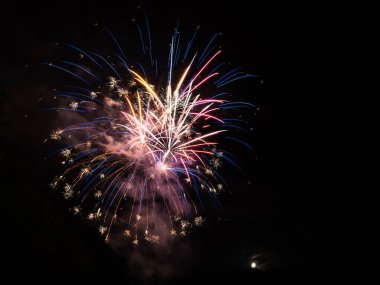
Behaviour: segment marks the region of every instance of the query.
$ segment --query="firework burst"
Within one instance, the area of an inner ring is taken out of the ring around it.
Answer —
[[[224,161],[236,166],[235,158],[219,146],[219,137],[229,138],[227,134],[241,119],[223,118],[229,109],[253,106],[242,102],[230,102],[222,98],[229,93],[203,94],[204,84],[212,82],[219,88],[238,79],[253,76],[234,69],[221,76],[215,61],[221,52],[211,46],[219,34],[213,37],[202,53],[194,53],[194,57],[189,57],[195,34],[182,52],[177,30],[172,38],[168,61],[167,82],[163,88],[157,88],[148,78],[143,67],[138,70],[129,66],[120,46],[111,34],[121,53],[113,61],[96,53],[84,51],[75,46],[68,46],[84,55],[81,64],[64,61],[65,66],[48,64],[67,73],[82,85],[71,85],[62,91],[56,92],[54,96],[61,99],[58,107],[53,109],[61,115],[68,124],[51,132],[50,139],[63,142],[66,146],[55,153],[62,157],[63,173],[50,184],[53,189],[61,187],[64,198],[74,200],[73,213],[80,214],[86,209],[90,209],[86,215],[89,220],[98,222],[98,231],[108,241],[113,227],[120,228],[124,236],[136,245],[143,240],[155,243],[160,242],[160,232],[158,228],[158,216],[164,216],[167,222],[164,226],[169,236],[185,236],[192,227],[203,225],[202,210],[206,197],[218,206],[217,194],[224,189],[225,182],[218,172]],[[147,48],[143,46],[143,52],[149,55],[155,74],[152,78],[157,77],[157,61],[152,58],[150,35]]]

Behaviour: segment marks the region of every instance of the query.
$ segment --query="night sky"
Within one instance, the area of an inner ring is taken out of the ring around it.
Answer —
[[[26,277],[30,280],[66,280],[122,282],[127,285],[136,282],[166,283],[237,280],[246,278],[249,282],[305,278],[312,279],[333,273],[344,274],[355,269],[357,262],[364,262],[361,254],[370,250],[368,245],[375,240],[372,228],[380,215],[374,206],[365,207],[361,190],[345,186],[352,177],[342,169],[343,157],[351,156],[355,151],[346,149],[343,133],[350,127],[342,114],[344,95],[333,82],[337,79],[338,67],[343,60],[339,42],[344,24],[336,25],[337,13],[324,7],[267,7],[246,1],[231,1],[227,4],[207,4],[203,1],[158,4],[124,1],[120,4],[103,1],[101,5],[91,2],[85,4],[59,2],[42,5],[14,6],[4,10],[1,18],[0,89],[0,196],[2,248],[0,254],[8,272],[15,270],[14,279]],[[69,203],[47,186],[57,173],[54,162],[43,160],[50,150],[42,143],[51,127],[49,120],[39,109],[37,99],[56,85],[51,71],[37,63],[55,59],[56,44],[75,43],[110,47],[113,43],[103,35],[102,26],[110,29],[122,43],[136,40],[128,32],[135,33],[130,20],[141,17],[141,9],[137,9],[138,5],[144,8],[150,20],[155,52],[166,57],[170,36],[178,22],[182,34],[187,36],[200,24],[200,41],[206,41],[214,32],[223,32],[221,43],[224,55],[233,65],[260,76],[260,80],[246,80],[234,85],[233,91],[238,98],[256,104],[261,110],[248,114],[253,130],[245,138],[253,147],[253,152],[237,149],[233,152],[243,158],[244,176],[227,168],[223,174],[230,183],[230,189],[219,197],[224,209],[222,213],[209,214],[206,224],[172,248],[152,254],[152,262],[145,265],[160,268],[160,263],[168,263],[170,268],[178,272],[167,277],[156,274],[146,280],[131,263],[130,258],[137,249],[128,248],[122,253],[117,253],[107,246],[98,234],[96,228],[69,213]],[[258,264],[258,269],[249,268],[253,259]]]

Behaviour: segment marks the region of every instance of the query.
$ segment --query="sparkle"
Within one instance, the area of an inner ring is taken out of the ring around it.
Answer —
[[[90,97],[93,99],[97,98],[97,97],[99,93],[100,92],[96,92],[92,91],[91,93],[90,91]]]
[[[63,132],[63,130],[57,129],[59,130],[55,130],[50,134],[50,138],[53,140],[60,140],[62,138],[61,135]]]
[[[203,217],[199,216],[197,217],[195,217],[194,222],[195,225],[197,226],[201,226],[204,222],[204,221]]]
[[[211,169],[207,168],[205,171],[206,174],[213,176],[213,171]]]
[[[116,88],[117,88],[120,81],[115,79],[114,77],[110,76],[109,78],[108,76],[109,83],[108,81],[108,86],[111,91]]]
[[[64,149],[61,151],[61,155],[66,158],[69,158],[71,155],[71,150],[69,149]]]
[[[189,228],[190,223],[184,220],[181,221],[181,226],[182,230],[185,230],[188,226]]]
[[[137,86],[137,82],[133,80],[130,80],[128,84],[130,86],[128,87],[133,87]]]
[[[151,241],[154,243],[159,243],[160,238],[159,235],[153,235],[155,234],[151,235]]]
[[[98,229],[98,232],[102,235],[106,232],[107,228],[108,227],[102,226],[101,225]]]
[[[174,215],[174,220],[177,222],[181,220],[181,218],[180,217],[176,215],[175,217]]]
[[[53,189],[57,188],[58,184],[58,181],[55,179],[48,185]]]
[[[218,158],[214,158],[210,161],[212,166],[216,169],[220,168],[222,165],[222,161]]]
[[[212,186],[209,190],[210,192],[217,193],[216,189],[213,187]]]
[[[69,104],[69,105],[72,110],[75,111],[77,110],[79,105],[78,102],[74,102],[76,101],[72,102]]]
[[[86,167],[85,167],[81,169],[80,174],[81,177],[84,176],[88,175],[91,171],[90,168]]]
[[[76,215],[80,213],[81,212],[81,208],[79,206],[75,206],[74,205],[73,210],[74,215]]]
[[[67,183],[64,186],[64,188],[63,195],[66,200],[72,197],[73,197],[73,193],[74,193],[72,186]]]
[[[121,97],[127,96],[129,95],[129,91],[126,89],[121,88],[117,88],[116,91],[117,95],[118,93],[119,98],[123,98]]]

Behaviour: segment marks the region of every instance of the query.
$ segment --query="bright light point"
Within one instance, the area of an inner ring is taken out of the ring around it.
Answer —
[[[254,268],[252,269],[256,268],[257,264],[254,262],[251,263],[251,268]]]
[[[162,171],[164,171],[168,169],[168,166],[164,163],[158,162],[157,164],[157,168]]]

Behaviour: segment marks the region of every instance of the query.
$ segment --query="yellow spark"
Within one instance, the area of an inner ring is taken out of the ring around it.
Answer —
[[[197,226],[201,226],[204,222],[204,221],[203,217],[199,216],[197,217],[195,217],[194,222],[195,225]]]
[[[66,200],[72,197],[74,192],[72,186],[67,183],[66,183],[64,187],[63,195]]]
[[[72,110],[75,111],[77,110],[79,105],[78,102],[71,102],[69,105]]]
[[[59,140],[61,139],[61,135],[63,132],[63,130],[57,129],[59,130],[55,130],[50,134],[50,138],[53,140]]]
[[[108,227],[101,226],[98,228],[98,232],[102,235],[106,232],[107,228]]]
[[[60,154],[64,157],[67,158],[69,158],[71,155],[71,150],[69,149],[63,149]]]
[[[97,98],[97,94],[100,92],[96,92],[92,91],[91,93],[90,91],[90,97],[93,99]]]
[[[81,209],[79,206],[74,206],[73,209],[74,215],[76,215],[80,213]]]

